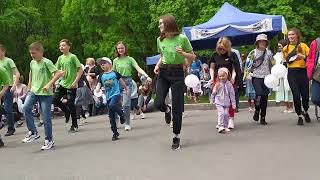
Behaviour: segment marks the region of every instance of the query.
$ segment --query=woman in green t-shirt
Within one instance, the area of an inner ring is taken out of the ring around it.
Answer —
[[[123,108],[126,121],[125,126],[125,130],[127,131],[131,130],[130,121],[130,114],[131,100],[132,82],[133,68],[141,74],[146,77],[147,77],[147,80],[151,82],[152,80],[145,72],[144,70],[140,68],[135,59],[129,56],[128,55],[128,49],[124,42],[121,41],[117,43],[115,53],[116,58],[113,61],[113,70],[117,72],[123,76],[125,82],[127,87],[128,87],[128,92],[127,94],[123,94]]]
[[[181,130],[182,118],[182,113],[184,109],[184,72],[183,68],[184,64],[190,64],[196,57],[194,53],[191,45],[188,39],[185,35],[181,35],[176,23],[175,17],[171,15],[165,15],[160,18],[159,22],[160,36],[157,40],[157,47],[159,52],[161,56],[158,62],[155,67],[154,71],[158,76],[158,80],[156,88],[156,100],[155,105],[160,111],[165,112],[165,119],[167,124],[170,124],[171,120],[171,108],[165,104],[165,99],[167,95],[170,87],[172,94],[172,112],[173,130],[174,136],[173,140],[172,149],[175,150],[180,148],[180,140],[179,135]]]

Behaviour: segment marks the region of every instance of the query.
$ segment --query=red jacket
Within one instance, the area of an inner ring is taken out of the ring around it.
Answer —
[[[315,57],[316,59],[317,44],[317,40],[315,40],[317,39],[313,40],[310,46],[310,49],[309,54],[306,61],[306,64],[307,74],[310,81],[312,79],[312,75],[314,70],[314,66],[315,66],[316,61]]]

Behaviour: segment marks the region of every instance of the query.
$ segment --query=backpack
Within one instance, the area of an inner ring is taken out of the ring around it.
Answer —
[[[320,71],[320,62],[319,64],[320,58],[319,60],[320,52],[320,38],[317,38],[316,40],[317,44],[317,48],[315,52],[314,68],[312,77],[313,79],[314,80],[318,82],[320,82],[320,75],[319,77]]]

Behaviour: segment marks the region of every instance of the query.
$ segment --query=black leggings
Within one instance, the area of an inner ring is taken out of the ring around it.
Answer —
[[[59,86],[56,90],[53,100],[54,104],[58,107],[64,112],[66,116],[71,115],[72,121],[72,127],[78,127],[77,121],[76,108],[75,104],[76,90],[78,89],[67,89],[61,86]],[[62,104],[61,98],[64,96],[68,97],[67,98],[67,107],[63,102]]]
[[[256,112],[260,113],[261,118],[266,116],[267,105],[268,103],[268,96],[270,92],[268,88],[268,87],[265,86],[264,82],[264,78],[257,78],[253,77],[252,79],[252,83],[256,93],[255,106],[255,108]]]
[[[184,72],[182,66],[180,67],[182,68],[160,68],[160,73],[157,81],[156,92],[156,96],[155,105],[161,112],[165,112],[167,108],[167,106],[165,103],[165,99],[168,93],[170,87],[171,87],[172,99],[172,112],[173,118],[172,116],[173,126],[173,133],[176,134],[180,134],[182,122],[182,113],[184,109]]]
[[[291,89],[293,96],[295,110],[298,116],[302,114],[301,101],[301,97],[302,99],[302,105],[305,111],[308,111],[309,107],[309,83],[306,70],[305,68],[289,68],[288,71],[288,79],[289,85]]]

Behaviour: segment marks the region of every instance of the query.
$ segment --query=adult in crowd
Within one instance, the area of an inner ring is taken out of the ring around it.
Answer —
[[[93,90],[94,90],[98,80],[97,81],[97,77],[100,73],[100,72],[99,68],[96,65],[95,60],[94,58],[87,58],[86,61],[86,66],[84,70],[84,74],[86,77],[88,81],[92,91]]]
[[[268,38],[266,34],[260,34],[256,37],[256,41],[254,45],[257,47],[249,53],[247,61],[251,61],[252,63],[249,75],[252,79],[252,83],[255,91],[256,92],[255,107],[255,111],[253,116],[253,120],[258,121],[259,121],[259,114],[260,116],[260,124],[263,125],[267,125],[266,118],[265,120],[268,102],[268,96],[270,92],[268,86],[267,88],[264,82],[264,78],[271,73],[271,69],[273,61],[273,56],[272,52],[268,49],[269,42]]]
[[[28,87],[24,84],[24,80],[23,76],[20,76],[19,81],[16,85],[16,87],[14,91],[13,92],[13,100],[14,118],[17,123],[16,128],[21,127],[23,124],[23,120],[22,122],[21,118],[23,114],[23,112],[22,111],[24,102],[28,91]]]
[[[231,41],[226,37],[221,37],[218,41],[216,45],[216,52],[212,55],[209,65],[210,63],[210,71],[211,81],[214,85],[218,78],[218,69],[224,67],[228,69],[231,77],[231,82],[235,88],[236,88],[240,81],[239,78],[239,74],[241,74],[241,72],[238,58],[236,54],[231,50]],[[234,126],[234,116],[235,110],[231,105],[229,108],[229,123],[228,128],[233,130]]]
[[[289,44],[283,48],[283,54],[285,62],[288,68],[288,80],[293,96],[294,105],[296,113],[298,116],[298,120],[297,125],[304,125],[303,118],[304,117],[306,122],[309,123],[311,122],[308,112],[309,106],[309,82],[307,74],[306,65],[306,60],[309,53],[309,48],[306,44],[301,42],[301,34],[299,29],[295,28],[291,28],[288,32],[288,36]],[[301,104],[301,98],[302,100],[302,104],[304,111],[302,111]]]
[[[293,98],[291,90],[288,82],[287,75],[283,78],[280,78],[279,82],[279,86],[276,90],[276,102],[279,103],[284,103],[286,107],[286,109],[282,112],[287,113],[292,113],[293,111]],[[287,41],[285,40],[280,40],[278,43],[277,53],[276,53],[274,57],[275,62],[276,66],[278,64],[283,64],[284,62],[282,53],[283,47],[285,47],[287,45]]]
[[[306,63],[307,73],[309,80],[312,80],[312,84],[311,89],[312,95],[311,100],[315,105],[320,106],[320,57],[320,39],[319,37],[312,41],[312,42],[310,46],[310,50]]]

